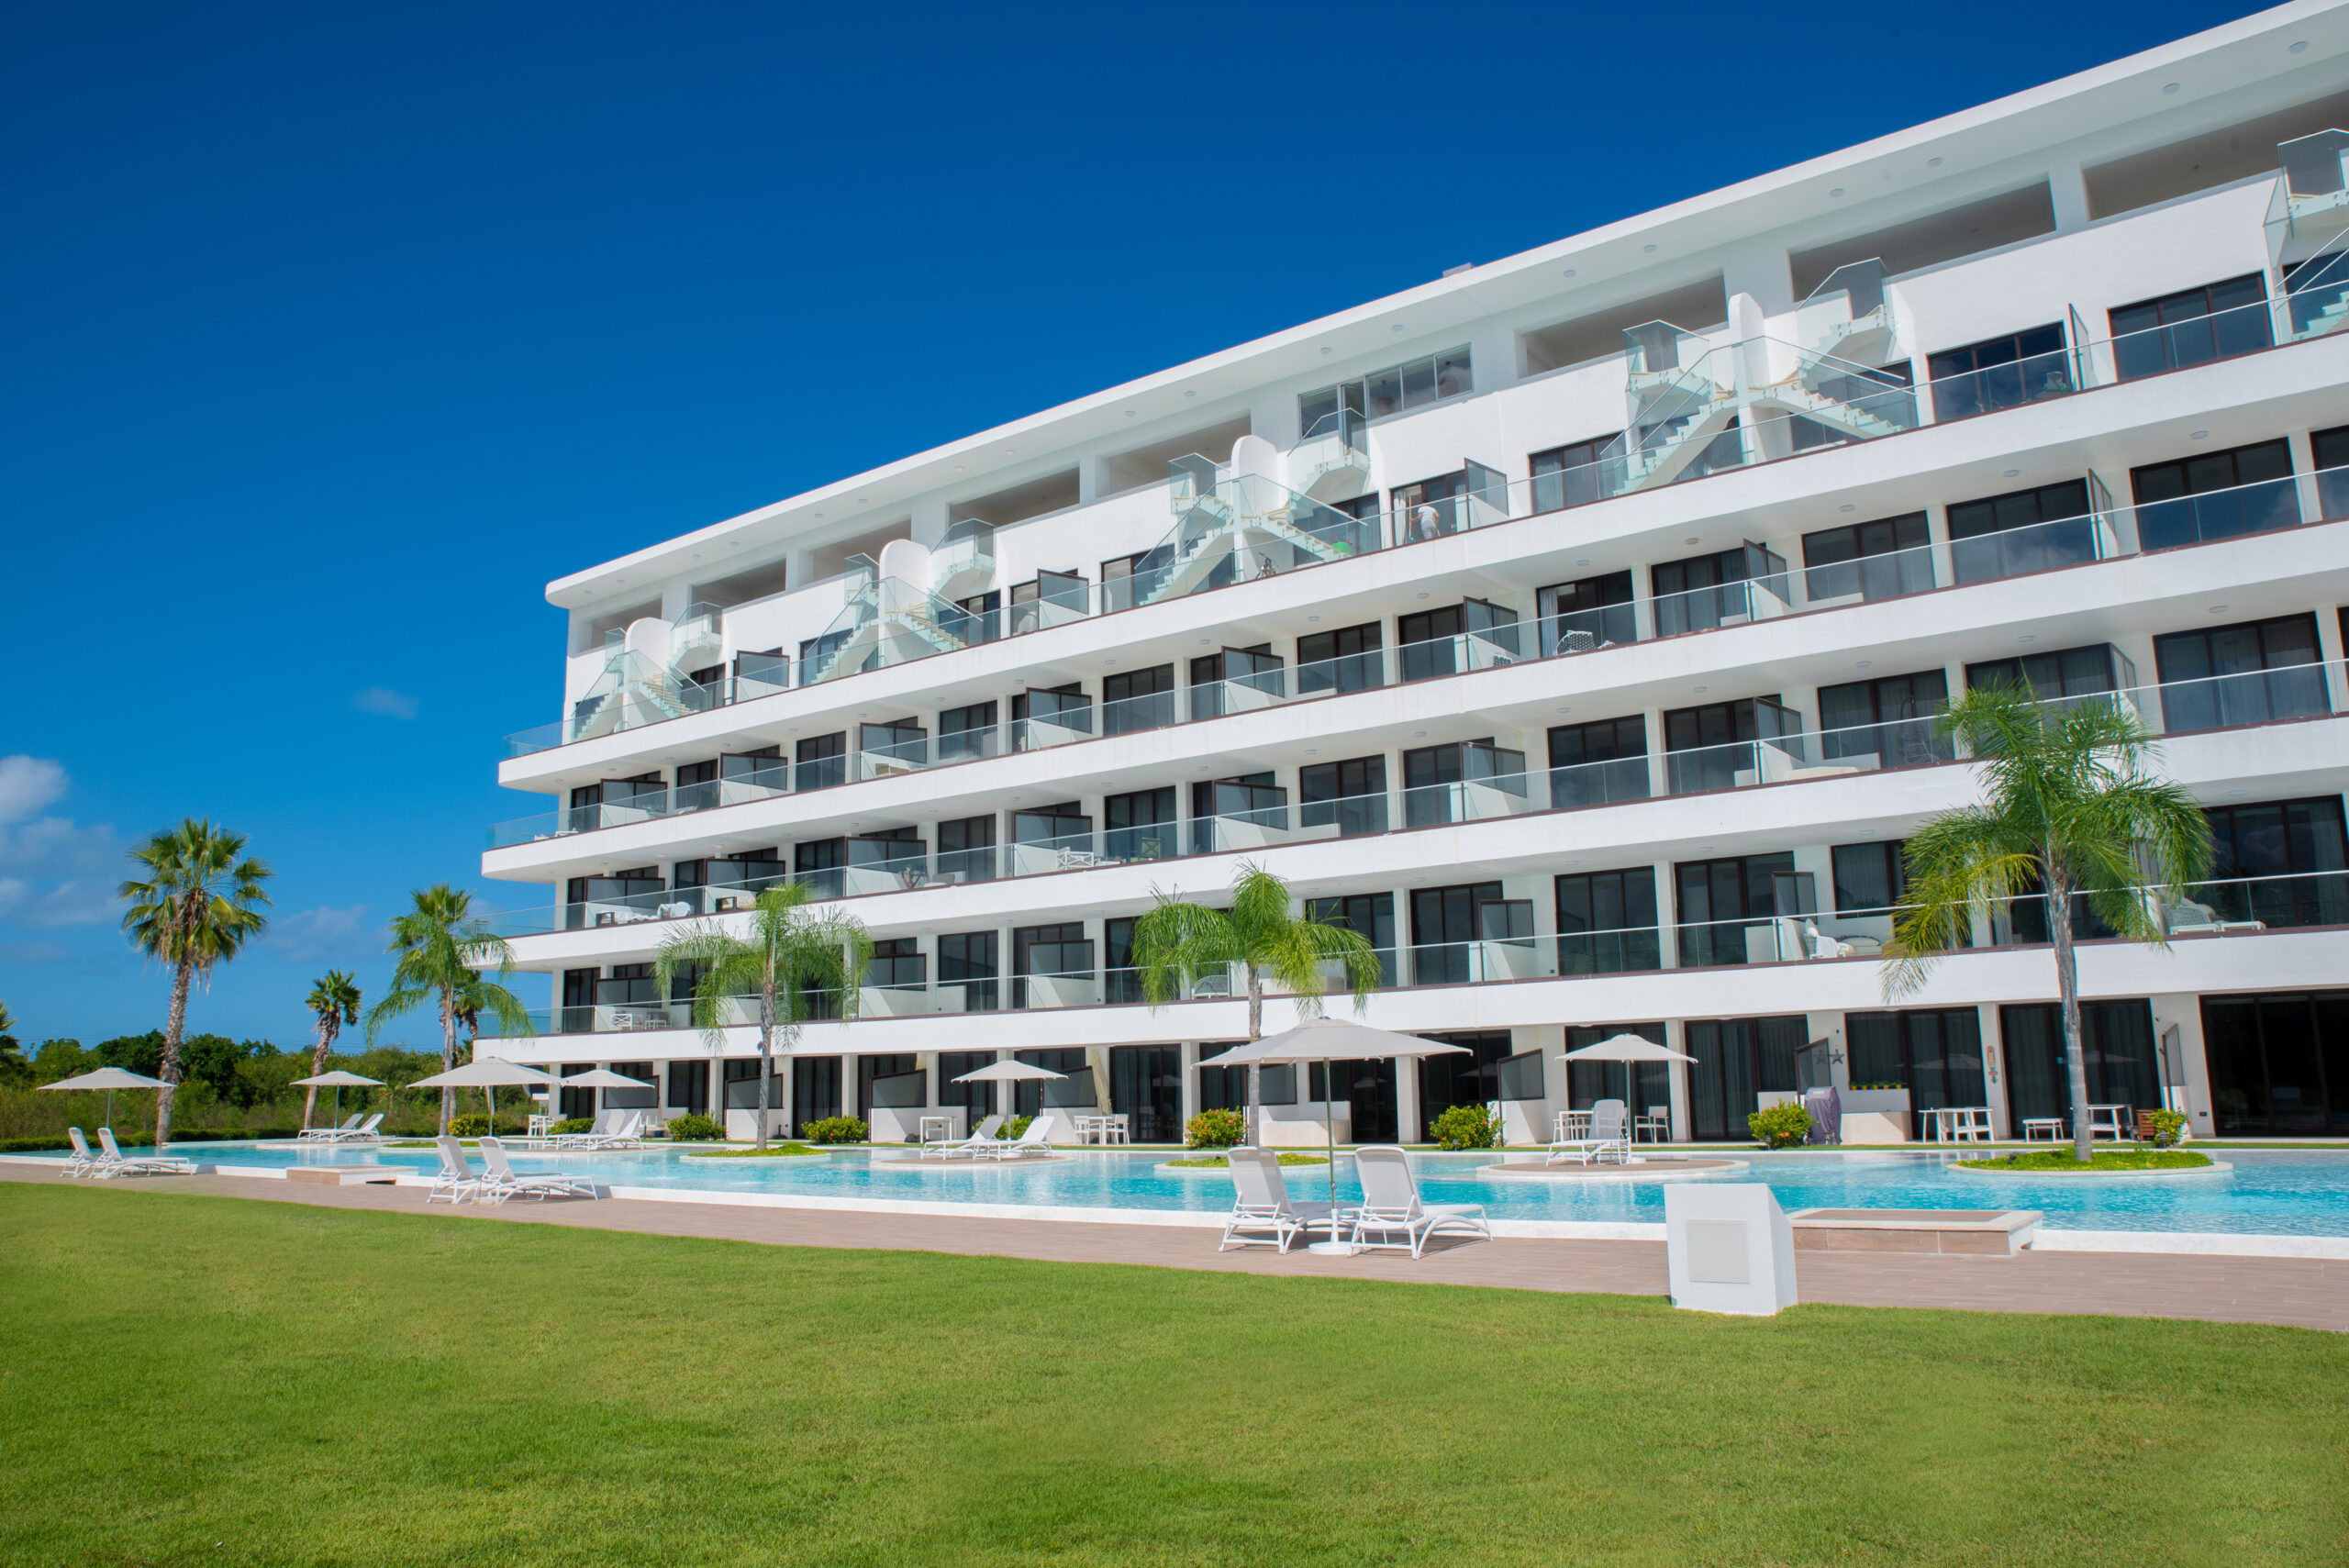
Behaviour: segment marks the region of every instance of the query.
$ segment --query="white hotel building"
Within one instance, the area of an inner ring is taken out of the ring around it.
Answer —
[[[2043,900],[1987,908],[1921,992],[1887,1003],[1877,952],[1902,893],[1903,835],[1978,792],[1931,716],[1971,684],[2025,679],[2048,699],[2115,693],[2164,737],[2162,767],[2207,805],[2220,848],[2213,883],[2162,908],[2167,950],[2111,940],[2077,910],[2093,1098],[2188,1109],[2196,1133],[2349,1133],[2349,6],[2297,6],[1415,288],[1014,422],[561,578],[547,596],[571,612],[561,721],[510,740],[499,779],[543,804],[493,831],[484,872],[540,894],[497,927],[552,992],[536,1035],[496,1049],[552,1069],[607,1065],[656,1083],[638,1103],[751,1125],[759,1066],[747,1024],[715,1049],[651,976],[658,945],[687,918],[735,919],[758,887],[797,877],[861,918],[878,946],[853,1019],[812,1022],[780,1075],[779,1129],[844,1110],[896,1137],[926,1107],[994,1108],[952,1077],[1009,1052],[1068,1074],[1045,1103],[1127,1114],[1137,1140],[1162,1140],[1243,1088],[1199,1062],[1247,1032],[1228,983],[1152,1009],[1129,967],[1131,924],[1161,889],[1213,900],[1249,860],[1375,941],[1386,968],[1368,1021],[1470,1046],[1467,1055],[1346,1073],[1335,1094],[1340,1140],[1418,1141],[1445,1105],[1500,1099],[1514,1140],[1548,1135],[1554,1112],[1615,1095],[1675,1140],[1740,1139],[1755,1106],[1831,1082],[1858,1136],[1919,1136],[1932,1107],[1987,1105],[2001,1133],[2068,1110]],[[1628,1028],[1689,1053],[1688,1067],[1565,1069],[1562,1050]],[[1267,1078],[1270,1139],[1319,1144],[1319,1082]]]

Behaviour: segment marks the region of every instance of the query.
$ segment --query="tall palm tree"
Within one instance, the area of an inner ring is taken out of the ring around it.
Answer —
[[[322,1075],[330,1051],[344,1024],[357,1024],[362,994],[351,973],[331,969],[314,984],[305,1003],[317,1019],[317,1036],[311,1076]],[[309,1128],[318,1086],[309,1085],[303,1119],[304,1129]]]
[[[442,1072],[457,1066],[457,1036],[460,1026],[487,1011],[507,1033],[525,1037],[532,1032],[528,1009],[503,984],[515,971],[511,946],[471,915],[472,895],[444,883],[411,891],[412,908],[392,919],[387,951],[397,957],[389,989],[366,1014],[366,1039],[372,1047],[384,1023],[435,1003],[443,1032]],[[439,1132],[446,1137],[453,1108],[454,1090],[441,1088]],[[492,982],[479,972],[495,964],[497,979]]]
[[[1341,964],[1358,1013],[1364,1010],[1382,978],[1378,952],[1368,938],[1350,928],[1307,914],[1293,914],[1287,884],[1252,862],[1242,862],[1235,875],[1231,904],[1219,910],[1152,889],[1156,906],[1136,920],[1131,960],[1141,977],[1145,1000],[1154,1009],[1178,997],[1203,978],[1241,969],[1246,987],[1249,1041],[1261,1040],[1264,985],[1268,979],[1298,1000],[1302,1012],[1319,1012],[1330,962]],[[1247,1133],[1252,1142],[1258,1131],[1262,1069],[1251,1065],[1248,1075]]]
[[[4,1001],[0,1003],[0,1084],[14,1086],[29,1084],[32,1074],[31,1062],[22,1054],[20,1044],[14,1032],[17,1023]]]
[[[815,895],[805,884],[784,882],[760,893],[750,911],[745,935],[737,936],[713,918],[677,930],[664,941],[656,957],[657,985],[665,995],[676,975],[685,973],[693,984],[692,1017],[714,1051],[722,1047],[730,998],[754,994],[758,997],[761,1068],[756,1140],[759,1151],[765,1151],[774,1057],[778,1040],[786,1054],[794,1050],[809,1009],[809,993],[836,995],[842,1018],[855,1017],[862,981],[874,950],[863,924],[852,914],[809,912]]]
[[[1976,689],[1944,711],[1941,725],[1967,746],[1984,787],[1984,803],[1943,813],[1918,828],[1907,841],[1908,906],[1886,951],[1885,988],[1887,998],[1917,990],[1935,957],[1965,943],[1976,904],[2043,893],[2054,952],[2071,1095],[2076,1158],[2093,1159],[2071,913],[2076,894],[2120,936],[2162,947],[2166,935],[2144,899],[2148,885],[2172,900],[2209,872],[2212,841],[2203,811],[2186,790],[2146,771],[2159,749],[2132,712],[2111,699],[2042,704],[2027,690],[2001,684]]]
[[[167,1146],[188,999],[193,983],[239,954],[245,943],[264,932],[268,923],[260,909],[271,903],[262,885],[274,873],[265,862],[244,854],[248,836],[215,827],[209,820],[185,819],[177,827],[154,833],[129,852],[148,874],[120,883],[117,895],[129,903],[121,928],[141,952],[173,965],[174,974],[159,1076],[164,1082],[157,1095],[156,1146]]]

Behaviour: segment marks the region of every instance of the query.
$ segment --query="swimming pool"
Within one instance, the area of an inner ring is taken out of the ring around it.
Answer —
[[[2349,1238],[2349,1151],[2223,1151],[2232,1173],[2147,1182],[1952,1173],[1944,1155],[1897,1151],[1745,1153],[1751,1168],[1714,1179],[1766,1182],[1783,1207],[2012,1207],[2042,1210],[2048,1229]],[[852,1150],[800,1158],[698,1160],[679,1150],[596,1152],[511,1151],[520,1170],[558,1168],[612,1187],[871,1202],[1221,1213],[1230,1205],[1230,1186],[1220,1177],[1159,1173],[1163,1151],[1083,1151],[1050,1162],[915,1162],[896,1150]],[[1428,1199],[1483,1203],[1495,1220],[1661,1225],[1665,1184],[1624,1182],[1565,1184],[1484,1179],[1477,1171],[1500,1157],[1487,1153],[1413,1155]],[[183,1144],[177,1152],[226,1169],[383,1162],[432,1171],[438,1156],[432,1150],[293,1149]],[[1297,1198],[1325,1196],[1327,1173],[1317,1167],[1293,1167],[1284,1174]],[[1340,1195],[1353,1195],[1350,1160],[1340,1154]]]

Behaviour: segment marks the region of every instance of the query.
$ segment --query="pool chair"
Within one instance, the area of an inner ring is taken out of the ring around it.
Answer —
[[[949,1159],[962,1157],[974,1157],[983,1151],[992,1148],[999,1141],[996,1135],[1006,1118],[1000,1115],[990,1115],[983,1120],[970,1137],[959,1141],[947,1140],[933,1144],[925,1144],[918,1157]]]
[[[615,1108],[597,1112],[587,1131],[560,1134],[550,1139],[552,1147],[559,1149],[580,1147],[591,1140],[607,1137],[616,1132],[625,1113]]]
[[[82,1130],[77,1127],[69,1127],[68,1131],[72,1151],[62,1173],[68,1177],[100,1175],[106,1173],[105,1168],[112,1162],[110,1157],[93,1153]]]
[[[1631,1152],[1625,1102],[1609,1098],[1594,1104],[1587,1134],[1584,1137],[1562,1139],[1551,1144],[1544,1164],[1557,1164],[1570,1160],[1586,1165],[1595,1160],[1603,1162],[1610,1157],[1619,1163],[1628,1162]]]
[[[354,1113],[339,1127],[304,1129],[297,1134],[297,1141],[317,1141],[335,1140],[356,1129],[362,1118],[362,1113]]]
[[[476,1200],[502,1203],[509,1197],[527,1195],[542,1200],[551,1195],[596,1197],[594,1184],[580,1178],[557,1173],[518,1173],[513,1169],[501,1141],[494,1138],[484,1138],[480,1145],[485,1173]]]
[[[1491,1240],[1484,1206],[1475,1204],[1426,1204],[1421,1201],[1405,1151],[1396,1146],[1372,1146],[1357,1149],[1354,1161],[1364,1199],[1354,1211],[1351,1239],[1357,1247],[1407,1249],[1415,1259],[1420,1258],[1428,1237],[1442,1229]],[[1403,1240],[1370,1241],[1365,1235],[1398,1235]]]
[[[1055,1118],[1050,1113],[1040,1113],[1031,1119],[1029,1126],[1019,1139],[1008,1140],[998,1140],[974,1152],[979,1155],[998,1160],[1052,1153],[1050,1139]]]
[[[92,1174],[102,1178],[120,1175],[191,1174],[195,1173],[195,1163],[183,1158],[165,1155],[128,1158],[122,1154],[110,1128],[100,1128],[98,1136],[106,1159]]]
[[[456,1138],[443,1135],[436,1140],[441,1162],[427,1197],[427,1205],[445,1197],[452,1206],[471,1197],[479,1202],[484,1188],[484,1177],[472,1165]]]
[[[337,1143],[380,1142],[381,1137],[378,1129],[384,1118],[384,1113],[377,1113],[369,1118],[362,1124],[330,1130],[325,1140]]]
[[[638,1111],[626,1114],[624,1119],[620,1119],[620,1113],[607,1113],[615,1116],[616,1123],[609,1130],[595,1131],[575,1137],[568,1145],[574,1148],[602,1150],[640,1148],[644,1113]]]
[[[1271,1245],[1285,1256],[1293,1241],[1308,1233],[1313,1222],[1330,1222],[1332,1211],[1330,1203],[1292,1201],[1287,1194],[1277,1156],[1271,1151],[1241,1144],[1227,1151],[1227,1160],[1235,1190],[1235,1202],[1219,1246],[1219,1252],[1233,1246]],[[1341,1224],[1349,1216],[1341,1211],[1337,1218]]]

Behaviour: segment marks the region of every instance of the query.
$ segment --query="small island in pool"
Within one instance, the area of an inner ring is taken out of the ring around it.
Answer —
[[[754,1148],[737,1150],[697,1151],[688,1154],[689,1159],[746,1159],[804,1156],[822,1154],[824,1151],[796,1142],[772,1144],[763,1152]]]
[[[1162,1162],[1166,1166],[1177,1168],[1230,1168],[1227,1156],[1218,1154],[1213,1156],[1179,1158]],[[1325,1165],[1329,1162],[1325,1155],[1291,1152],[1280,1152],[1277,1157],[1279,1165],[1285,1166]]]
[[[2090,1162],[2082,1162],[2066,1148],[1957,1162],[1965,1169],[1998,1173],[2081,1174],[2158,1171],[2176,1171],[2210,1168],[2214,1163],[2208,1155],[2183,1150],[2097,1150]]]

